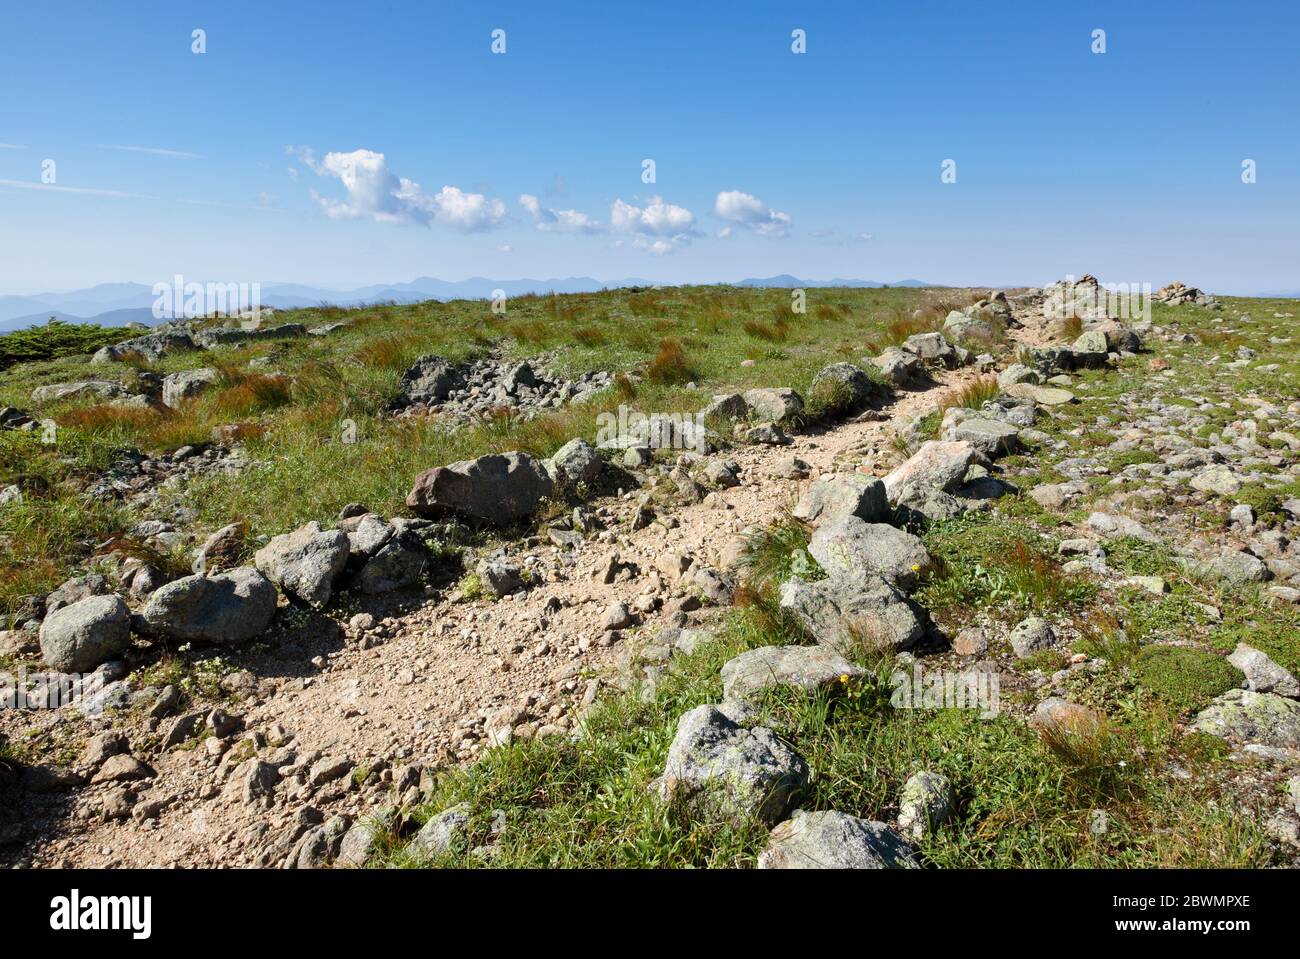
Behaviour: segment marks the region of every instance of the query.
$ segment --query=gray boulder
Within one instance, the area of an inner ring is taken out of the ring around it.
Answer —
[[[868,401],[875,391],[875,385],[862,369],[848,362],[837,362],[824,367],[814,377],[810,384],[809,395],[822,403],[829,411],[840,412],[858,409]]]
[[[376,514],[367,513],[360,516],[342,521],[339,526],[345,529],[348,540],[350,559],[360,561],[369,560],[393,537],[395,528]]]
[[[829,521],[846,516],[854,516],[867,522],[876,522],[886,519],[890,511],[884,485],[879,479],[856,473],[820,479],[805,494],[793,509],[793,516],[806,522]]]
[[[1093,329],[1082,333],[1074,342],[1071,347],[1074,365],[1078,367],[1096,367],[1104,365],[1107,359],[1109,351],[1108,339],[1103,331]]]
[[[469,806],[463,803],[452,807],[430,818],[418,832],[407,847],[407,852],[419,858],[429,858],[444,854],[464,845],[469,821]]]
[[[994,419],[976,416],[966,416],[944,428],[943,439],[952,442],[968,442],[983,454],[990,458],[1014,452],[1020,447],[1019,430],[1007,423]]]
[[[749,405],[742,394],[736,393],[714,395],[711,402],[698,412],[702,422],[707,422],[712,419],[731,420],[738,420],[747,417],[749,413]]]
[[[754,817],[769,826],[781,820],[806,784],[810,773],[806,762],[770,730],[760,727],[745,730],[712,705],[701,705],[681,716],[659,784],[662,797],[681,800],[707,815],[719,815],[742,824]]]
[[[107,661],[118,658],[130,646],[130,612],[121,598],[115,595],[104,595],[85,598],[49,613],[40,627],[39,640],[44,662],[54,670],[71,673],[88,673]]]
[[[940,363],[948,366],[955,365],[955,352],[941,332],[917,333],[907,338],[903,344],[904,349],[915,354],[927,363]]]
[[[1136,521],[1124,516],[1099,512],[1092,512],[1087,521],[1087,525],[1105,538],[1117,538],[1130,537],[1154,544],[1160,542],[1160,537]]]
[[[196,349],[196,345],[187,333],[175,330],[160,330],[153,333],[105,346],[95,353],[91,362],[95,364],[103,364],[119,360],[132,354],[137,354],[152,362],[156,361],[169,354]]]
[[[582,438],[575,438],[566,443],[544,464],[558,487],[571,489],[581,483],[590,485],[598,478],[603,467],[603,462],[597,450]]]
[[[80,576],[69,578],[45,597],[45,610],[47,614],[78,602],[89,597],[104,595],[111,591],[108,581],[103,575],[93,572]]]
[[[67,399],[80,399],[84,398],[111,399],[130,395],[128,390],[120,384],[115,382],[95,380],[80,381],[51,384],[35,388],[31,395],[32,401],[36,403],[52,402]]]
[[[1228,662],[1237,667],[1245,675],[1247,688],[1255,692],[1270,693],[1290,697],[1300,697],[1300,681],[1290,672],[1275,662],[1266,653],[1240,641],[1233,653],[1227,657]]]
[[[809,693],[821,692],[834,694],[843,688],[845,679],[854,679],[863,675],[865,671],[849,662],[832,648],[819,646],[769,646],[746,651],[728,661],[720,670],[725,699],[742,701],[761,697],[765,691],[774,687],[793,687]]]
[[[784,423],[803,411],[805,405],[802,396],[792,389],[786,388],[760,388],[746,391],[744,395],[751,418],[760,423],[778,424]]]
[[[1270,571],[1264,562],[1251,554],[1229,547],[1222,547],[1217,554],[1205,564],[1205,568],[1209,573],[1230,583],[1238,585],[1253,582],[1264,582],[1270,578]]]
[[[759,869],[873,869],[918,867],[914,851],[907,841],[882,822],[864,820],[837,811],[814,812],[801,811],[772,830],[768,845],[757,861]]]
[[[478,519],[494,525],[504,525],[530,516],[544,499],[554,495],[554,482],[540,461],[525,453],[511,452],[481,457],[427,470],[418,476],[406,502],[419,516],[438,517],[451,513]]]
[[[962,482],[971,465],[989,466],[987,458],[971,443],[963,441],[926,441],[916,453],[884,478],[884,484],[891,503],[897,503],[919,491],[930,490],[953,492]]]
[[[152,593],[141,617],[151,632],[180,641],[199,641],[228,645],[245,642],[261,634],[269,625],[276,611],[277,597],[275,585],[254,567],[243,567],[213,576],[194,575],[165,584]]]
[[[880,373],[883,379],[893,386],[902,387],[922,373],[923,365],[920,357],[910,351],[894,347],[890,347],[869,361]]]
[[[1004,389],[1019,383],[1041,384],[1043,379],[1040,373],[1033,369],[1020,363],[1015,363],[1010,365],[998,375],[998,384],[1000,388]]]
[[[395,532],[363,567],[358,578],[358,585],[363,594],[374,595],[410,587],[420,583],[425,577],[430,565],[429,552],[422,539],[412,530],[404,529]]]
[[[400,383],[400,400],[403,405],[439,403],[447,399],[451,392],[463,386],[463,377],[445,358],[434,355],[424,355],[403,373]]]
[[[166,407],[177,409],[183,401],[194,398],[220,380],[220,372],[214,368],[207,367],[169,374],[163,379],[162,402]]]
[[[343,530],[323,530],[318,522],[313,521],[290,533],[274,537],[253,556],[256,567],[288,594],[319,608],[329,602],[334,582],[344,570],[350,553],[349,538]]]
[[[818,642],[850,656],[865,649],[904,650],[924,636],[925,627],[917,611],[901,592],[879,577],[868,575],[859,582],[840,579],[828,579],[810,583],[793,576],[781,585],[779,600],[780,606],[795,615],[806,631]]]
[[[854,516],[845,516],[820,526],[811,538],[808,550],[829,576],[855,580],[874,575],[905,589],[913,588],[921,578],[931,570],[933,561],[918,537],[889,525],[880,523],[867,523]]]
[[[485,591],[495,598],[500,598],[512,594],[524,586],[519,566],[500,559],[485,559],[478,564],[476,572]]]
[[[1019,623],[1010,633],[1008,639],[1016,656],[1023,659],[1039,651],[1050,648],[1056,643],[1056,636],[1049,623],[1039,616],[1030,616]]]

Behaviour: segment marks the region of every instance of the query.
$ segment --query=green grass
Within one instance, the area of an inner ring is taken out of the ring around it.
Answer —
[[[1190,648],[1162,645],[1144,647],[1136,657],[1134,667],[1137,682],[1181,713],[1199,710],[1220,694],[1240,686],[1243,674],[1218,654]]]
[[[1064,574],[1046,542],[1024,526],[994,514],[970,514],[959,519],[932,524],[922,537],[931,554],[939,560],[940,571],[917,592],[917,599],[942,622],[957,624],[974,609],[984,610],[1008,619],[1031,612],[1046,613],[1074,610],[1084,606],[1095,594],[1095,585],[1083,578]]]
[[[888,658],[863,659],[868,675],[834,700],[787,691],[772,694],[759,705],[760,720],[796,748],[811,766],[811,781],[799,805],[888,821],[897,815],[898,790],[911,774],[925,768],[947,775],[959,798],[955,820],[917,844],[924,865],[936,867],[1039,867],[1262,866],[1272,862],[1268,844],[1249,816],[1229,815],[1216,800],[1223,757],[1175,734],[1172,715],[1131,689],[1098,692],[1114,716],[1092,735],[1043,735],[1012,714],[984,720],[976,709],[896,709],[889,705]],[[675,659],[648,700],[636,689],[603,697],[587,717],[581,737],[522,742],[491,750],[472,766],[446,773],[422,817],[463,802],[471,809],[468,842],[431,862],[410,859],[398,839],[389,836],[374,864],[518,867],[751,867],[768,836],[758,823],[711,820],[657,799],[650,787],[662,767],[680,715],[697,704],[720,700],[720,666],[747,648],[802,640],[796,629],[772,614],[770,586],[727,616],[716,639],[689,657]],[[499,811],[507,825],[494,843],[488,824]],[[1181,780],[1169,770],[1174,761],[1196,771],[1192,780]],[[1096,809],[1105,812],[1107,829],[1095,832]]]
[[[838,359],[861,361],[872,338],[898,317],[952,294],[925,290],[811,290],[806,314],[791,313],[787,291],[705,287],[514,298],[503,317],[481,301],[286,311],[280,320],[310,326],[343,320],[349,325],[327,337],[261,341],[223,349],[176,354],[155,363],[89,365],[89,351],[99,342],[84,335],[0,374],[0,401],[58,421],[57,444],[30,465],[6,467],[9,477],[43,471],[41,481],[24,481],[23,513],[0,521],[25,531],[3,546],[0,574],[0,609],[11,609],[21,594],[49,588],[85,559],[94,538],[107,539],[137,519],[127,511],[83,503],[77,487],[93,471],[105,468],[124,447],[155,454],[211,439],[214,428],[236,424],[252,458],[268,465],[239,476],[207,477],[172,495],[199,509],[199,533],[246,519],[251,537],[279,534],[313,519],[330,523],[343,505],[356,500],[387,514],[403,514],[405,496],[419,471],[452,461],[515,448],[545,456],[576,435],[595,439],[597,416],[625,402],[646,413],[696,411],[712,392],[785,384],[806,393],[816,371]],[[458,363],[492,349],[518,359],[547,352],[549,366],[563,376],[603,369],[641,377],[634,387],[629,377],[586,404],[565,407],[526,422],[506,417],[454,433],[432,423],[395,419],[386,413],[405,367],[421,354],[436,353]],[[142,371],[159,375],[216,364],[223,382],[177,412],[156,413],[76,400],[33,407],[30,391],[44,384],[91,377],[132,384]],[[746,321],[780,322],[786,331],[779,349],[745,331]],[[272,367],[250,371],[249,360],[273,355]],[[357,442],[343,443],[346,421],[356,424]]]

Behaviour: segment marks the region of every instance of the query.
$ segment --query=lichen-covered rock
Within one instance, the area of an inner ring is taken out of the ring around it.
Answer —
[[[903,833],[919,839],[939,828],[951,818],[956,809],[956,797],[953,789],[947,778],[941,774],[930,771],[921,771],[909,777],[900,794],[898,826]]]
[[[566,443],[545,463],[556,484],[561,487],[571,489],[580,483],[591,484],[598,478],[603,467],[603,463],[597,450],[582,438],[575,438]]]
[[[1023,659],[1039,651],[1050,648],[1055,644],[1056,636],[1049,623],[1039,616],[1030,616],[1019,623],[1011,632],[1008,639],[1016,656]]]
[[[816,812],[799,812],[773,830],[767,847],[758,859],[759,869],[870,869],[918,867],[913,848],[885,823],[865,820],[836,811]]]
[[[883,482],[890,502],[896,504],[916,492],[927,490],[951,492],[961,485],[969,468],[974,465],[989,466],[987,458],[969,442],[927,441],[915,454],[885,477]]]
[[[887,518],[890,511],[884,485],[879,479],[856,473],[820,479],[803,496],[793,509],[793,516],[806,522],[826,522],[846,516],[853,516],[869,523],[879,522]]]
[[[440,403],[462,384],[463,376],[445,358],[431,354],[420,357],[403,373],[400,383],[400,405]]]
[[[824,367],[814,376],[809,389],[809,396],[830,412],[846,412],[860,408],[869,400],[875,391],[875,385],[862,369],[848,362],[837,362]]]
[[[681,716],[658,787],[663,798],[682,800],[706,815],[718,815],[741,823],[753,818],[770,825],[781,820],[806,784],[810,770],[804,760],[767,728],[744,729],[711,705],[701,705]]]
[[[324,530],[314,521],[290,533],[274,537],[253,556],[256,567],[288,594],[317,607],[323,607],[330,599],[334,582],[343,571],[350,553],[348,535],[340,529]]]
[[[1300,681],[1290,672],[1275,662],[1266,653],[1240,641],[1233,653],[1227,657],[1228,662],[1240,669],[1246,678],[1247,688],[1253,691],[1264,693],[1275,693],[1282,696],[1293,697],[1300,697]]]
[[[759,388],[745,391],[744,398],[749,408],[750,416],[759,423],[778,424],[784,423],[803,411],[805,405],[802,397],[795,390],[787,388]]]
[[[248,641],[264,632],[274,616],[277,603],[277,592],[272,582],[254,567],[243,567],[213,576],[196,575],[176,580],[160,587],[152,593],[141,617],[151,632],[180,641],[203,641],[218,644],[236,644]]]
[[[1219,696],[1195,717],[1192,728],[1215,736],[1238,739],[1247,743],[1279,748],[1300,749],[1300,703],[1275,694],[1236,689]]]
[[[821,525],[812,536],[807,550],[829,576],[860,580],[865,576],[877,575],[889,582],[906,589],[913,588],[932,568],[933,560],[918,537],[887,524],[865,522],[850,514]]]
[[[130,644],[130,612],[121,598],[115,595],[88,596],[47,615],[39,630],[39,640],[44,662],[53,669],[70,673],[89,673],[106,661],[119,657]]]
[[[407,847],[407,852],[417,857],[430,858],[450,852],[464,844],[469,820],[469,806],[463,803],[447,809],[429,819],[419,831]]]
[[[413,530],[405,529],[394,533],[363,567],[357,581],[362,593],[374,595],[414,586],[424,579],[430,567],[429,552],[422,539]]]
[[[33,403],[43,403],[69,399],[93,397],[99,399],[111,399],[130,395],[128,390],[119,383],[99,380],[80,381],[52,384],[38,387],[33,390],[31,396]]]
[[[728,661],[721,669],[724,697],[729,700],[747,700],[759,697],[767,690],[776,687],[793,687],[809,693],[838,693],[850,681],[863,675],[865,671],[849,662],[832,648],[819,646],[768,646],[749,650]]]
[[[868,649],[905,650],[924,636],[925,626],[917,610],[900,591],[878,576],[868,575],[859,581],[831,578],[810,583],[793,576],[781,585],[779,605],[795,615],[805,629],[817,642],[849,655]]]
[[[923,365],[920,357],[909,351],[892,346],[868,361],[878,370],[881,377],[891,386],[900,387],[905,386],[923,372]]]
[[[220,380],[220,372],[214,368],[207,367],[173,373],[163,378],[162,401],[165,406],[173,409],[178,408],[183,401],[196,397]]]

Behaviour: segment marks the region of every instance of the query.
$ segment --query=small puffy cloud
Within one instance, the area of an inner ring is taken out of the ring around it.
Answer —
[[[689,242],[681,238],[658,239],[652,240],[639,237],[632,240],[632,245],[635,249],[644,250],[656,256],[663,256],[671,253],[682,243]]]
[[[689,243],[692,237],[698,235],[694,214],[686,208],[666,202],[657,196],[649,199],[644,206],[637,206],[616,198],[611,208],[611,226],[615,231],[634,235],[632,247],[650,252],[655,255],[665,255],[678,247]]]
[[[520,194],[519,203],[535,221],[538,230],[550,232],[586,234],[604,233],[606,229],[604,224],[591,218],[586,214],[572,209],[562,210],[542,207],[537,197],[529,194]]]
[[[380,222],[414,223],[427,226],[437,222],[462,232],[479,232],[500,225],[506,218],[505,204],[501,200],[490,198],[478,193],[467,193],[454,186],[445,185],[435,194],[427,194],[417,182],[394,174],[389,168],[384,154],[364,149],[345,153],[331,152],[318,162],[311,148],[292,148],[288,151],[319,176],[338,179],[346,192],[346,198],[338,199],[322,196],[313,190],[312,195],[329,217],[338,219],[353,218],[370,218]]]
[[[719,192],[714,203],[714,215],[732,225],[742,227],[760,236],[775,237],[786,237],[793,219],[787,214],[770,208],[758,198],[750,194],[735,190]]]

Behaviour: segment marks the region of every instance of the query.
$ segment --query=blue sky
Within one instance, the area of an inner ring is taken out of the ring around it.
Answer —
[[[1293,2],[993,3],[435,3],[47,2],[0,6],[0,293],[30,293],[125,280],[149,283],[178,274],[206,280],[351,286],[425,276],[582,276],[704,282],[788,272],[807,278],[920,279],[958,284],[1039,284],[1068,273],[1092,272],[1108,280],[1160,284],[1176,278],[1219,292],[1300,289],[1300,5]],[[791,53],[791,30],[806,30],[807,53]],[[493,29],[506,30],[506,54],[490,52]],[[1256,161],[1257,183],[1241,183],[1241,162]],[[1106,53],[1091,53],[1093,29],[1106,30]],[[956,160],[957,182],[941,183],[943,160]],[[655,159],[656,183],[642,183],[642,159]],[[206,53],[191,52],[191,32],[206,31]],[[55,160],[55,183],[41,183],[44,160]],[[339,176],[359,174],[351,192]]]

